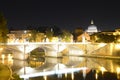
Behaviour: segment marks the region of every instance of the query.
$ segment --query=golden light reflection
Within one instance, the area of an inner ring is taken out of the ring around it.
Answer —
[[[120,78],[120,67],[117,67],[116,72],[117,70],[117,76],[119,80]]]
[[[96,73],[95,76],[96,80],[98,80],[98,73]]]
[[[117,73],[120,74],[120,67],[117,67]]]
[[[83,69],[83,75],[84,79],[85,79],[87,72],[86,74],[86,69]]]
[[[71,75],[71,79],[74,80],[74,72],[72,72]]]
[[[67,73],[65,73],[65,78],[67,78]]]
[[[30,32],[28,35],[31,36]]]
[[[13,61],[12,57],[14,57],[10,54],[7,55],[3,54],[1,56],[1,63],[6,64],[4,65],[9,65],[9,66],[13,65]]]
[[[4,48],[0,48],[0,51],[4,50],[2,49]]]
[[[102,74],[106,71],[107,71],[104,67],[100,67],[100,69],[102,73]]]
[[[13,60],[12,57],[14,57],[10,54],[8,54],[7,58],[8,56],[8,63],[9,65],[13,64]]]
[[[31,67],[36,67],[41,66],[45,63],[44,62],[34,61],[30,60],[30,63],[29,63]]]
[[[45,75],[43,76],[44,80],[47,80],[47,75]],[[45,70],[42,71],[45,72]]]
[[[42,77],[44,77],[44,80],[47,80],[47,76],[46,75]]]
[[[115,47],[116,49],[120,49],[120,44],[116,44]]]
[[[4,64],[5,55],[3,53],[1,57],[2,57],[2,63]]]
[[[71,75],[71,79],[74,80],[74,72],[72,71]],[[73,70],[73,65],[72,68]]]

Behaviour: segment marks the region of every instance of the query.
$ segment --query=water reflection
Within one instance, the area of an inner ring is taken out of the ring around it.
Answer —
[[[29,78],[31,80],[64,80],[120,80],[120,60],[116,59],[112,59],[96,58],[79,57],[75,57],[65,56],[61,58],[42,57],[36,58],[32,58],[28,61],[13,60],[13,63],[11,64],[11,68],[13,71],[13,72],[18,74],[22,78]],[[9,59],[5,59],[3,64],[9,64],[5,62],[9,61]],[[0,59],[1,63],[3,62],[3,59]]]
[[[12,64],[13,66],[13,62],[12,55],[10,54],[6,55],[4,54],[1,55],[1,60],[0,61],[2,64],[6,64],[11,66]]]

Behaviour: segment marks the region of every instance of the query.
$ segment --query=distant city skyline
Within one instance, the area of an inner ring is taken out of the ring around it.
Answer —
[[[115,2],[111,2],[93,1],[89,1],[85,2],[81,1],[37,1],[31,0],[27,1],[19,0],[21,1],[11,0],[5,0],[0,2],[0,11],[2,11],[3,12],[6,19],[7,19],[8,27],[19,28],[24,28],[28,26],[26,25],[39,25],[43,26],[45,25],[50,26],[55,25],[61,28],[61,29],[65,29],[72,30],[78,27],[80,27],[84,29],[85,31],[90,24],[91,20],[94,20],[94,24],[96,25],[98,29],[103,30],[114,30],[120,26],[120,14],[119,3]]]

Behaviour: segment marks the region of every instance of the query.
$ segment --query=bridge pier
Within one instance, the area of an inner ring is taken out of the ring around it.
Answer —
[[[15,52],[13,54],[13,59],[23,60],[27,60],[28,56],[28,54],[21,53]]]
[[[20,45],[15,45],[15,47],[11,46],[10,49],[12,47],[13,48],[13,52],[11,53],[13,53],[13,57],[14,59],[23,60],[27,60],[29,56],[29,53],[33,50],[37,48],[42,46],[43,45],[38,45],[30,44],[32,45],[26,44],[20,44],[22,45],[18,44]]]
[[[50,57],[62,57],[62,54],[59,52],[52,50],[53,51],[46,50],[45,52],[45,56]]]
[[[23,60],[27,60],[27,59],[29,55],[27,52],[27,48],[26,50],[27,45],[23,45],[21,46],[17,46],[18,49],[19,47],[19,53],[18,51],[14,51],[13,54],[13,59]]]
[[[65,48],[65,46],[61,44],[58,43],[54,44],[56,43],[52,44],[49,44],[44,46],[45,54],[45,56],[54,57],[62,57],[62,55],[61,50],[62,52]]]

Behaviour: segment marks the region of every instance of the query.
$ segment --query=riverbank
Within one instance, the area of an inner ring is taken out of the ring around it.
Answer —
[[[11,72],[7,65],[1,64],[0,65],[0,80],[9,80],[9,79],[11,76]]]

